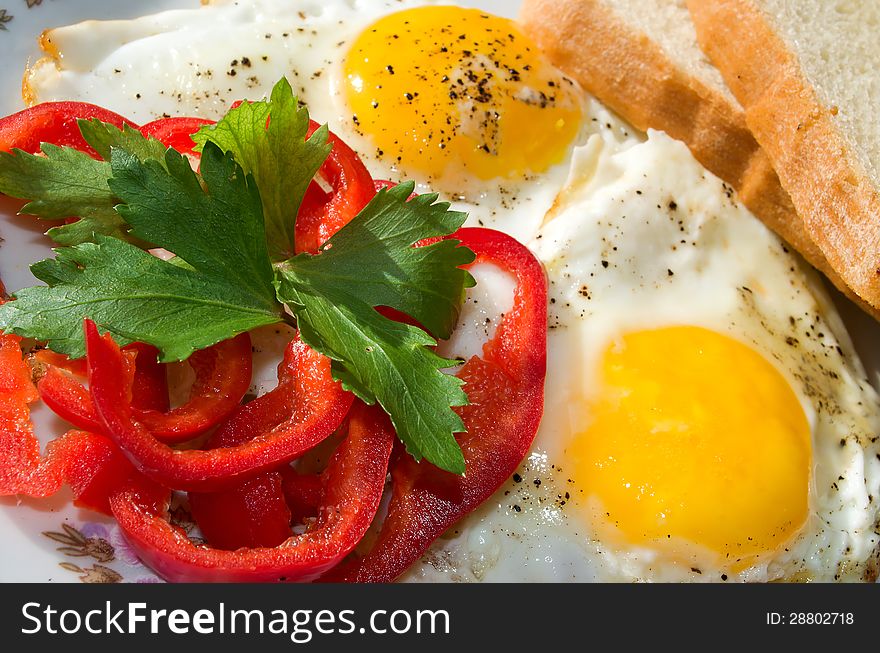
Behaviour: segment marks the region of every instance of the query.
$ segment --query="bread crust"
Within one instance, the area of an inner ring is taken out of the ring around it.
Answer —
[[[816,243],[830,264],[856,293],[875,308],[880,306],[880,195],[842,134],[833,123],[838,108],[824,105],[799,64],[796,54],[790,51],[782,38],[773,28],[767,16],[753,0],[687,0],[695,24],[700,45],[721,72],[731,90],[744,107],[747,124],[767,154],[803,220],[808,234]]]
[[[624,22],[601,0],[524,0],[519,19],[555,65],[564,71],[638,129],[657,128],[686,143],[700,163],[735,189],[744,205],[825,275],[841,290],[876,318],[880,318],[880,311],[874,310],[856,296],[825,258],[822,251],[809,235],[788,194],[783,188],[771,162],[750,131],[744,111],[722,93],[677,67],[652,39]]]

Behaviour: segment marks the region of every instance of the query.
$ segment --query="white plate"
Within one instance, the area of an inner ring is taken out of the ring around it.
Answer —
[[[2,554],[0,558],[0,581],[107,582],[130,581],[151,582],[158,578],[140,564],[126,545],[114,521],[92,512],[72,508],[67,491],[47,500],[0,498],[0,532],[2,536]],[[37,38],[42,30],[87,19],[129,18],[172,8],[196,8],[200,0],[0,0],[0,49],[3,65],[0,69],[0,115],[7,115],[23,108],[20,92],[21,76],[26,64],[40,57]],[[35,282],[28,270],[30,263],[48,256],[50,243],[42,234],[43,227],[34,218],[14,216],[11,203],[0,198],[0,275],[10,292]],[[876,382],[880,365],[880,327],[837,293],[832,293],[872,377]],[[520,2],[486,1],[459,2],[465,6],[476,6],[501,15],[515,15]],[[63,425],[53,421],[47,410],[37,408],[35,418],[39,433],[47,435],[62,432]]]

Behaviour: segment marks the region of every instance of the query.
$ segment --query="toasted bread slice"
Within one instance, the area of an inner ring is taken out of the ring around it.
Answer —
[[[520,20],[556,65],[577,80],[585,88],[639,129],[657,128],[686,143],[697,160],[735,189],[743,203],[845,293],[858,301],[810,237],[766,154],[759,146],[746,123],[745,114],[719,74],[699,48],[685,0],[523,0]],[[877,317],[878,312],[858,302]]]
[[[691,0],[689,4],[701,43],[745,108],[747,124],[768,154],[812,237],[832,266],[852,289],[873,306],[880,307],[880,128],[872,111],[880,104],[880,48],[877,44],[877,31],[880,26],[880,6],[876,1],[712,0]]]

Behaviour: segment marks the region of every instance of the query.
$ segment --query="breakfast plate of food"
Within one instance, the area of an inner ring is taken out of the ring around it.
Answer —
[[[851,37],[854,52],[871,49],[862,27],[880,18],[873,6],[745,0],[540,0],[445,3],[422,0],[161,0],[133,3],[0,1],[0,37],[7,65],[0,75],[0,274],[5,290],[0,310],[0,581],[88,582],[736,582],[877,581],[880,565],[879,226],[876,139],[859,113],[878,83],[870,65],[834,79],[833,65],[857,55],[802,37],[812,20]]]

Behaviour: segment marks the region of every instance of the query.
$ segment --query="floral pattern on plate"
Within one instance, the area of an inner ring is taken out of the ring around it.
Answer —
[[[42,535],[54,543],[56,552],[67,557],[58,563],[62,569],[77,574],[82,583],[160,582],[159,578],[141,563],[135,551],[130,547],[118,525],[111,522],[87,521],[75,526],[65,520],[57,531],[43,531]],[[168,512],[171,523],[180,529],[195,543],[205,544],[196,524],[191,515],[185,494],[175,492],[172,496]],[[79,559],[75,561],[66,558]]]
[[[2,8],[0,11],[0,31],[10,31],[10,24],[16,16],[10,12],[10,9],[6,8]],[[43,0],[22,0],[25,2],[27,9],[42,5]]]

